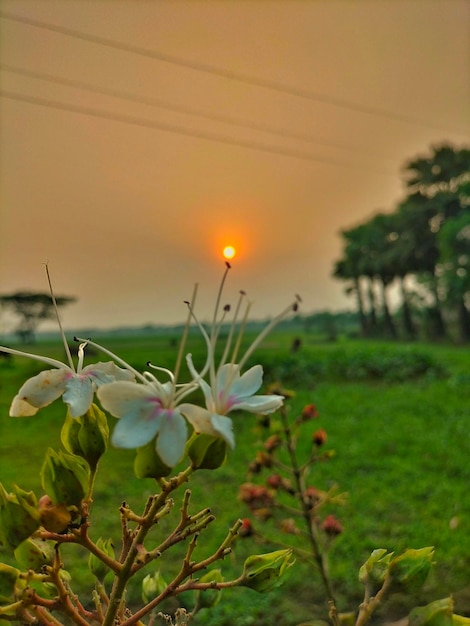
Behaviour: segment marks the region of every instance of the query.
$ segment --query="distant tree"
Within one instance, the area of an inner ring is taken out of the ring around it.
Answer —
[[[15,332],[23,342],[28,343],[34,342],[37,329],[40,323],[46,320],[55,318],[55,312],[51,296],[47,293],[21,292],[17,292],[9,295],[0,295],[0,303],[13,312],[19,319]],[[76,298],[67,296],[55,296],[57,306],[60,307],[76,301]]]
[[[447,301],[456,306],[458,325],[459,340],[466,342],[470,340],[470,211],[453,219],[447,220],[439,232],[441,279],[445,289]]]

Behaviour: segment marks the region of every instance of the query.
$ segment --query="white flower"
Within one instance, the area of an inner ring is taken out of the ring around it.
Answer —
[[[62,396],[69,409],[70,415],[76,418],[87,412],[93,400],[93,394],[100,385],[117,380],[131,380],[134,376],[132,372],[120,368],[111,362],[91,364],[83,367],[84,353],[86,342],[79,344],[78,353],[78,364],[76,370],[71,357],[69,366],[57,360],[0,346],[0,350],[17,355],[26,356],[54,366],[54,369],[44,371],[26,381],[22,386],[13,400],[10,409],[10,416],[17,417],[30,416],[36,414],[38,410],[50,404],[55,400]]]
[[[172,467],[177,464],[184,452],[188,433],[188,425],[178,409],[174,405],[174,382],[161,383],[153,377],[143,384],[128,382],[116,382],[100,387],[97,393],[99,399],[104,408],[116,417],[120,418],[112,434],[112,444],[120,448],[138,448],[148,443],[158,435],[156,442],[156,450],[162,460],[167,466]],[[152,376],[147,372],[147,379]]]
[[[269,414],[278,409],[283,404],[283,397],[276,395],[254,395],[262,385],[263,371],[261,365],[255,365],[241,376],[239,364],[226,363],[219,368],[212,388],[204,379],[197,378],[205,397],[206,409],[192,405],[181,405],[180,409],[197,431],[222,437],[233,448],[235,444],[231,419],[225,416],[230,412],[236,410],[241,410],[257,414]],[[188,365],[198,377],[189,358]]]
[[[279,314],[269,323],[248,348],[242,357],[237,359],[250,308],[247,304],[237,339],[234,338],[237,320],[245,293],[240,291],[240,296],[228,334],[227,340],[218,367],[215,362],[216,345],[226,315],[230,310],[229,306],[224,306],[222,318],[218,320],[218,310],[226,272],[218,295],[210,335],[195,317],[189,303],[190,311],[205,339],[207,347],[207,357],[205,365],[199,373],[193,365],[191,353],[186,358],[188,367],[193,379],[202,389],[205,399],[206,408],[190,405],[180,405],[180,409],[194,427],[195,431],[221,437],[233,448],[235,444],[232,421],[227,415],[230,411],[241,410],[259,414],[271,414],[283,404],[283,397],[276,395],[255,395],[262,385],[263,371],[261,365],[255,365],[241,375],[242,368],[256,348],[271,330],[289,313],[297,310],[299,299]],[[204,379],[208,373],[209,383]],[[227,263],[227,272],[231,266]]]

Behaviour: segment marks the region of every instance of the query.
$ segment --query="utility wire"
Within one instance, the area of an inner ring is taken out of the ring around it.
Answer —
[[[274,154],[346,168],[363,168],[356,162],[346,162],[319,156],[303,151],[265,144],[266,143],[241,140],[214,133],[189,129],[181,126],[154,121],[124,114],[119,114],[99,109],[95,109],[78,105],[67,104],[34,96],[30,96],[6,90],[0,89],[0,97],[30,104],[68,112],[90,116],[97,118],[148,128],[195,138],[203,139],[228,145],[251,149]],[[390,173],[373,169],[367,166],[368,170],[387,176],[395,175]]]
[[[257,78],[246,74],[224,69],[208,64],[187,60],[176,56],[92,34],[26,17],[0,10],[0,17],[9,20],[57,33],[92,43],[127,52],[197,71],[213,75],[218,77],[243,83],[249,85],[263,88],[336,107],[353,111],[358,113],[376,116],[403,123],[435,129],[449,131],[440,126],[407,115],[397,114],[377,108],[355,103],[280,83],[271,80]]]
[[[4,63],[0,63],[0,70],[43,81],[94,93],[163,109],[209,120],[271,134],[290,139],[298,140],[308,143],[317,144],[337,149],[359,152],[374,158],[381,155],[375,154],[339,143],[308,135],[291,131],[267,124],[259,123],[245,122],[234,117],[210,113],[195,108],[169,103],[159,99],[137,95],[122,91],[109,88],[96,86],[85,82],[56,76],[19,67]]]

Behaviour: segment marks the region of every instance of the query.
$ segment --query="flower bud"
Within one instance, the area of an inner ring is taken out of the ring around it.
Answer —
[[[408,549],[402,554],[391,561],[389,567],[389,574],[396,590],[403,590],[409,593],[416,591],[423,585],[429,573],[433,563],[434,549],[432,546],[419,549]]]
[[[343,532],[343,528],[339,521],[332,515],[328,515],[323,522],[322,527],[323,531],[330,537],[335,537]]]
[[[157,570],[153,575],[149,574],[145,576],[142,582],[142,598],[145,603],[149,602],[156,597],[161,593],[167,588],[167,584],[164,580],[159,570]]]
[[[62,429],[61,436],[62,443],[68,452],[81,457],[86,460],[90,467],[95,470],[99,460],[106,450],[109,437],[109,427],[105,413],[98,408],[96,404],[92,404],[86,413],[78,418],[72,418],[68,412]]]
[[[313,441],[316,446],[320,447],[326,443],[327,439],[327,434],[325,430],[323,429],[319,429],[313,433],[312,438]]]
[[[38,571],[45,565],[51,565],[55,557],[54,542],[42,539],[28,538],[16,547],[14,554],[15,558],[20,566],[24,569]]]
[[[96,556],[90,553],[88,561],[88,567],[91,572],[98,580],[102,582],[108,572],[110,571],[107,565]],[[107,556],[114,558],[115,556],[114,546],[111,539],[105,539],[99,538],[96,543],[97,547],[101,549]]]
[[[58,453],[49,447],[41,472],[42,484],[44,489],[50,496],[54,504],[63,504],[66,506],[74,506],[79,507],[87,492],[89,483],[89,468],[86,462],[79,457],[59,451]]]
[[[171,468],[166,465],[161,459],[156,450],[155,443],[154,439],[144,446],[137,448],[134,463],[134,472],[137,478],[152,478],[156,479],[168,476],[171,472]]]
[[[267,452],[271,452],[276,449],[282,445],[282,440],[280,436],[281,435],[273,434],[275,435],[271,435],[265,442],[264,445],[265,449]]]
[[[221,591],[216,588],[216,583],[224,581],[220,569],[214,569],[203,575],[199,580],[200,583],[214,583],[214,588],[201,591],[202,590],[197,591],[196,598],[197,596],[196,605],[200,608],[211,608],[219,603],[221,595]]]
[[[40,525],[36,499],[33,492],[25,492],[16,486],[14,487],[15,493],[8,493],[0,483],[0,541],[7,544],[14,549],[38,529]]]
[[[359,581],[370,588],[372,593],[374,593],[381,588],[387,574],[389,566],[393,553],[389,553],[384,549],[375,549],[367,560],[361,567],[359,571]]]
[[[319,414],[315,405],[313,404],[307,404],[303,409],[301,415],[302,421],[308,421],[312,419],[320,417],[319,416]]]
[[[189,440],[187,446],[187,453],[191,461],[193,469],[217,469],[225,462],[227,450],[227,444],[222,438],[210,436],[212,435],[202,434],[193,434]]]
[[[40,498],[38,510],[41,524],[47,531],[55,533],[60,533],[65,531],[72,521],[72,517],[70,512],[64,504],[54,504],[49,496],[45,495]]]
[[[241,537],[248,537],[253,535],[254,534],[254,530],[253,525],[250,519],[246,518],[242,519],[242,524],[239,530],[238,535]]]
[[[296,561],[292,559],[292,549],[285,549],[262,555],[254,555],[247,558],[244,564],[244,568],[240,585],[262,592],[272,589],[280,584],[280,578],[289,567]]]
[[[453,599],[450,597],[435,601],[423,607],[417,607],[410,612],[409,617],[409,626],[456,626],[453,619],[461,616],[453,616]],[[463,619],[470,623],[470,618],[461,618]]]

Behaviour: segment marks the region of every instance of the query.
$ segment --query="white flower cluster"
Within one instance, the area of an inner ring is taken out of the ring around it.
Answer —
[[[189,353],[186,358],[191,378],[190,382],[178,383],[174,372],[148,364],[150,368],[164,373],[170,379],[163,383],[151,372],[140,373],[113,353],[89,340],[79,339],[78,362],[75,368],[63,334],[69,364],[52,359],[0,346],[0,350],[11,354],[26,356],[46,363],[54,367],[26,380],[11,404],[10,415],[15,417],[30,416],[62,396],[71,416],[76,418],[86,413],[92,404],[95,391],[102,407],[119,420],[112,434],[112,444],[121,448],[139,448],[155,438],[157,452],[164,463],[170,467],[176,465],[183,455],[188,436],[188,421],[196,432],[223,438],[233,448],[235,444],[232,423],[229,413],[238,410],[264,415],[272,413],[282,405],[283,397],[276,395],[256,395],[262,384],[263,371],[261,365],[255,365],[242,374],[242,368],[261,341],[276,324],[291,311],[297,309],[297,301],[280,314],[265,328],[239,360],[238,355],[249,309],[247,305],[238,335],[238,317],[245,294],[241,294],[220,361],[216,363],[216,348],[221,327],[229,307],[225,307],[222,316],[218,319],[220,298],[227,271],[218,294],[212,326],[209,332],[199,323],[193,312],[192,304],[187,302],[189,310],[188,324],[194,318],[202,333],[207,347],[206,362],[201,371],[197,371]],[[86,345],[94,346],[110,356],[113,361],[83,366]],[[182,401],[198,388],[203,391],[205,406]],[[180,371],[178,361],[175,370]]]

